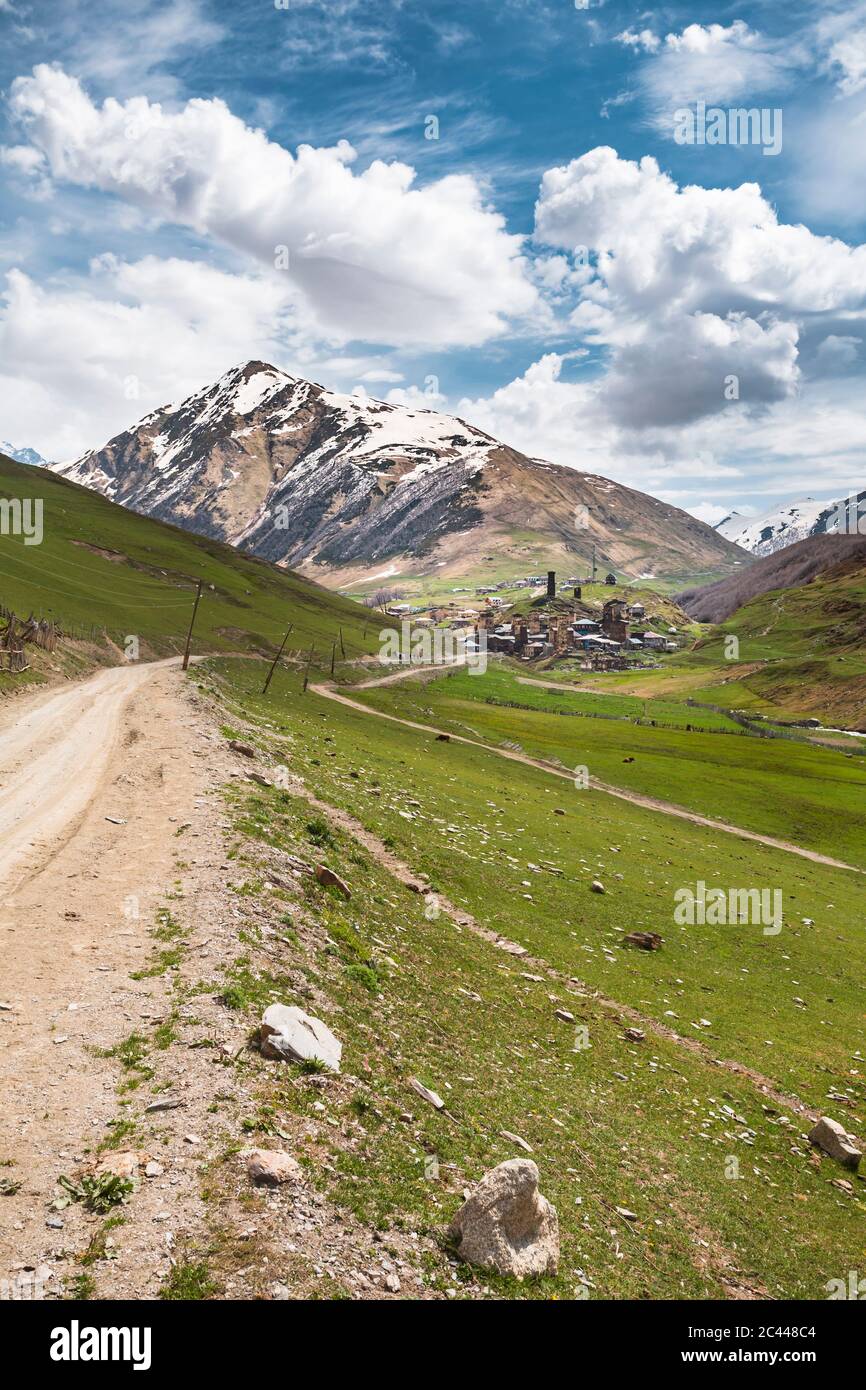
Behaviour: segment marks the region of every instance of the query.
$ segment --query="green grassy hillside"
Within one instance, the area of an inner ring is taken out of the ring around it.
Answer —
[[[261,701],[247,663],[219,662],[195,674],[204,691],[228,701],[233,719],[260,748],[264,766],[283,761],[316,796],[351,815],[479,925],[527,948],[530,960],[511,957],[394,882],[377,856],[314,817],[299,792],[238,787],[231,793],[245,893],[256,895],[277,921],[282,908],[268,868],[275,851],[324,853],[352,885],[348,903],[310,884],[307,903],[327,931],[321,951],[288,939],[280,969],[296,970],[338,1010],[348,1088],[345,1101],[332,1102],[333,1140],[315,1164],[315,1182],[353,1212],[378,1226],[441,1234],[467,1182],[518,1150],[515,1133],[530,1145],[560,1219],[564,1255],[557,1279],[513,1285],[485,1276],[491,1291],[519,1297],[727,1297],[744,1289],[765,1297],[824,1298],[826,1281],[856,1258],[862,1243],[862,1183],[848,1196],[834,1186],[841,1170],[812,1152],[803,1135],[808,1122],[761,1087],[771,1084],[861,1131],[864,1071],[854,1050],[864,1004],[860,882],[855,876],[572,787],[539,770],[501,762],[484,749],[436,742],[430,734],[388,724],[301,690],[297,673],[280,673],[268,701]],[[785,925],[777,937],[750,926],[680,928],[672,918],[674,891],[701,878],[712,884],[771,884],[783,893]],[[294,992],[257,943],[245,940],[224,981],[204,981],[202,991],[224,986],[241,1022],[251,1025],[275,991]],[[282,1127],[295,1121],[291,1087],[263,1084],[261,1124]],[[628,1041],[620,1004],[678,1034]],[[665,937],[659,953],[629,952],[621,937],[635,928],[657,930]],[[411,1076],[447,1096],[447,1109],[438,1113],[412,1099]],[[424,1154],[437,1155],[439,1179],[425,1177]],[[718,1065],[732,1059],[761,1077]],[[606,895],[589,891],[595,877],[605,880]],[[747,742],[716,736],[719,746]]]
[[[661,670],[625,675],[581,675],[580,682],[608,693],[630,694],[639,697],[687,698],[783,720],[817,718],[828,725],[866,730],[866,565],[861,561],[851,561],[829,569],[804,585],[771,591],[751,600],[724,622],[698,638],[688,650],[662,660]],[[732,647],[728,639],[736,637],[739,647]]]
[[[0,499],[42,499],[44,537],[41,544],[26,545],[22,536],[0,533],[0,604],[18,614],[54,618],[73,637],[101,645],[104,654],[116,660],[128,634],[139,637],[142,659],[183,650],[197,579],[205,583],[197,618],[193,651],[271,651],[280,642],[289,622],[295,623],[287,650],[305,653],[315,643],[323,663],[330,660],[331,645],[342,631],[347,659],[377,649],[381,615],[372,618],[364,610],[309,581],[219,543],[137,515],[51,473],[23,465],[0,455]]]
[[[854,560],[826,571],[807,584],[791,589],[777,590],[750,601],[716,630],[699,654],[718,661],[723,656],[725,639],[732,635],[738,637],[740,661],[764,663],[739,682],[752,695],[776,709],[795,716],[812,716],[866,730],[866,564]]]

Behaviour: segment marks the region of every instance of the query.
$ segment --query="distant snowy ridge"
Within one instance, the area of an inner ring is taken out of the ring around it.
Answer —
[[[796,542],[816,535],[825,534],[851,533],[859,523],[861,533],[866,533],[866,490],[846,497],[826,500],[807,499],[785,505],[758,519],[750,519],[734,511],[714,527],[725,538],[758,556],[767,556]]]
[[[37,467],[52,467],[50,463],[34,449],[27,447],[17,447],[6,441],[0,441],[0,453],[18,462]]]

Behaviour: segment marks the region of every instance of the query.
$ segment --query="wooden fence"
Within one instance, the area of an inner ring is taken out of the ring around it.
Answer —
[[[101,624],[82,622],[74,622],[66,615],[53,613],[48,619],[37,619],[32,616],[25,621],[18,618],[12,610],[0,602],[0,671],[19,670],[26,669],[26,660],[22,665],[20,656],[14,658],[10,666],[9,654],[10,650],[20,651],[24,643],[32,643],[50,652],[56,651],[58,641],[63,640],[100,644],[112,642],[122,647],[126,639],[126,629],[118,631],[110,629]]]
[[[31,644],[49,652],[54,652],[62,633],[53,620],[37,619],[32,613],[26,620],[18,617],[10,610],[0,606],[0,670],[15,674],[27,671],[29,664],[26,657],[26,647]]]

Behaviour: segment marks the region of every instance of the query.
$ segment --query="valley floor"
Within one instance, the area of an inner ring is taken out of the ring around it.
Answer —
[[[592,777],[587,784],[594,789],[664,815],[675,816],[718,832],[729,834],[841,869],[859,873],[865,871],[843,861],[794,844],[790,841],[778,839],[717,819],[708,818],[659,797],[644,796],[609,784]],[[574,783],[574,773],[547,761],[510,748],[493,746],[431,724],[424,724],[375,708],[368,707],[340,692],[332,682],[313,683],[311,688],[316,694],[372,716],[401,724],[405,727],[471,746],[486,748],[496,756],[541,770]],[[361,682],[356,688],[360,691],[377,688],[425,673],[424,667]]]

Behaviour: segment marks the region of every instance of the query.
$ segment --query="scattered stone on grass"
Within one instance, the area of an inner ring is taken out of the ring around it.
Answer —
[[[315,876],[318,882],[323,886],[329,887],[330,886],[334,887],[347,899],[351,898],[351,893],[346,883],[332,870],[324,865],[317,865],[315,869]]]
[[[663,943],[663,938],[659,933],[638,931],[624,935],[623,944],[634,946],[640,949],[650,951],[659,950]]]
[[[246,757],[252,758],[256,756],[256,752],[255,748],[248,744],[232,738],[229,742],[229,746],[233,751]]]
[[[422,1098],[438,1110],[444,1109],[445,1103],[441,1097],[434,1091],[426,1086],[416,1078],[411,1078],[409,1083],[412,1089]]]
[[[252,1149],[243,1152],[247,1162],[247,1173],[253,1185],[270,1186],[278,1186],[289,1182],[299,1184],[303,1183],[304,1177],[303,1170],[298,1162],[292,1155],[276,1150]]]
[[[820,1119],[808,1135],[809,1142],[847,1168],[856,1171],[863,1153],[857,1140],[845,1131],[843,1126],[831,1118],[825,1116]]]

